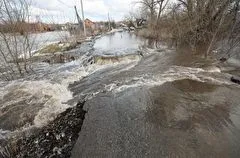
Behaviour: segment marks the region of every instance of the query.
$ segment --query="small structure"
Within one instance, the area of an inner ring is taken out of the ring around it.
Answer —
[[[53,31],[53,28],[50,27],[50,25],[38,22],[39,23],[29,23],[28,26],[29,28],[28,29],[33,32],[42,32],[49,31]]]
[[[86,28],[89,28],[93,30],[96,28],[95,22],[93,22],[87,18],[86,20],[85,18],[85,22],[84,20]]]

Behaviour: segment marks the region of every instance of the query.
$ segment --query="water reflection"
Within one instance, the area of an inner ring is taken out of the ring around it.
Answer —
[[[119,51],[134,50],[136,50],[140,47],[139,46],[143,45],[145,40],[138,37],[134,34],[126,32],[116,32],[105,36],[100,39],[96,40],[94,47],[96,50],[107,51],[108,51],[109,54],[116,55],[114,54],[117,50]],[[129,51],[130,54],[131,51]]]
[[[239,90],[232,87],[219,86],[188,80],[189,79],[172,82],[174,83],[167,83],[161,86],[152,88],[151,90],[151,101],[147,107],[146,118],[146,122],[152,136],[160,139],[155,141],[163,143],[161,146],[163,151],[165,152],[165,156],[176,157],[183,157],[187,156],[192,157],[236,157],[240,152],[239,141],[240,135],[236,132],[240,129],[238,124],[234,123],[236,120],[240,121],[239,115],[234,117],[235,121],[232,120],[233,109],[239,106],[240,99],[236,95],[240,93]],[[231,101],[227,99],[231,97]]]

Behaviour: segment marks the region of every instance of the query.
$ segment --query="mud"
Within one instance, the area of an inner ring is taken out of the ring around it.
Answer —
[[[20,158],[31,157],[50,157],[63,158],[70,157],[71,151],[78,137],[78,134],[81,129],[82,124],[85,116],[86,111],[82,109],[85,102],[79,103],[76,107],[70,108],[61,114],[53,121],[47,126],[40,129],[35,130],[34,134],[29,137],[21,138],[16,141],[8,142],[9,146],[5,147],[5,151],[2,151],[2,157],[16,157]],[[1,158],[1,153],[0,156]]]
[[[16,88],[20,81],[10,86],[3,85],[0,95],[4,102],[1,108],[4,116],[1,125],[0,134],[9,134],[3,129],[10,129],[9,133],[21,130],[24,125],[21,121],[39,128],[30,131],[30,136],[23,137],[4,152],[5,155],[15,157],[122,157],[166,157],[173,158],[177,157],[184,158],[189,157],[193,158],[204,157],[221,158],[229,157],[238,158],[240,154],[240,122],[240,114],[239,101],[240,86],[231,82],[231,76],[239,74],[239,69],[229,69],[227,65],[221,65],[218,60],[211,58],[207,60],[198,55],[193,55],[187,49],[180,52],[164,47],[159,43],[149,46],[149,41],[140,39],[133,34],[124,32],[110,34],[95,41],[95,45],[91,42],[82,43],[83,47],[65,52],[68,55],[77,55],[81,58],[66,64],[51,64],[41,63],[37,64],[36,72],[40,73],[21,85],[29,85],[22,90],[27,94],[21,92],[22,87]],[[75,107],[71,106],[84,99],[85,103],[81,102]],[[35,104],[34,100],[45,105]],[[26,96],[30,101],[25,102]],[[153,46],[159,44],[159,48]],[[30,94],[35,90],[35,94]],[[73,107],[64,112],[69,107]],[[33,96],[37,96],[36,100]]]

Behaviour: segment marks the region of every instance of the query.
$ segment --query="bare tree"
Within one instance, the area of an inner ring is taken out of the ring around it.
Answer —
[[[210,55],[215,46],[218,41],[224,39],[228,39],[230,50],[238,45],[240,37],[239,26],[239,22],[238,17],[240,8],[239,6],[240,0],[177,0],[169,5],[169,0],[139,0],[139,2],[145,10],[144,11],[148,16],[149,28],[148,26],[149,35],[161,40],[163,38],[170,38],[176,42],[178,46],[189,46],[193,52],[199,52],[204,53],[206,57]],[[171,8],[171,11],[165,11],[166,7],[167,9]]]
[[[156,0],[141,0],[137,3],[140,3],[142,5],[142,9],[146,14],[150,14],[148,15],[151,22],[152,21],[155,19],[156,15],[156,10],[157,4]]]
[[[235,14],[239,11],[236,6],[239,2],[239,0],[183,0],[179,0],[176,4],[177,8],[176,6],[173,10],[174,14],[175,13],[173,18],[177,27],[182,29],[178,29],[178,39],[181,43],[190,45],[193,51],[197,50],[199,46],[206,46],[205,51],[205,56],[208,56],[214,47],[216,43],[222,36],[226,39],[227,34],[234,24],[236,20],[231,20],[233,16],[230,10],[233,10],[233,6],[235,6]]]
[[[1,67],[0,72],[6,80],[11,80],[20,77],[24,76],[24,74],[28,72],[27,65],[27,59],[32,56],[33,40],[30,39],[30,31],[31,31],[29,23],[29,5],[30,7],[29,1],[23,0],[1,0],[0,5],[1,6],[0,13],[0,42],[1,40],[0,49],[0,61]]]
[[[159,5],[157,6],[159,6],[157,20],[157,24],[159,24],[161,16],[162,13],[168,4],[169,2],[169,0],[159,0],[155,2]]]

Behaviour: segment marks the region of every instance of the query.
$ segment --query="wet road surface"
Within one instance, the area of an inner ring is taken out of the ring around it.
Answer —
[[[196,55],[192,55],[187,49],[177,52],[158,43],[140,38],[131,33],[125,32],[117,32],[102,37],[95,41],[85,42],[75,49],[64,53],[76,55],[76,61],[60,64],[34,63],[33,67],[36,73],[23,79],[12,82],[0,82],[0,140],[7,140],[8,137],[19,135],[23,132],[31,135],[31,129],[40,129],[45,127],[68,108],[84,102],[85,118],[77,141],[72,151],[72,158],[87,157],[151,157],[184,158],[189,157],[238,158],[240,154],[240,86],[230,81],[231,76],[240,74],[239,68],[231,67],[230,72],[227,65],[222,65],[212,58],[207,60]],[[61,130],[72,119],[58,123]],[[55,144],[50,144],[49,153],[54,152]],[[42,138],[35,134],[36,139],[41,139],[45,137],[44,133]],[[38,150],[38,144],[34,144],[36,150]],[[59,142],[64,148],[64,142]],[[74,144],[70,138],[70,144]],[[35,155],[38,151],[32,151]],[[28,148],[24,151],[28,153]],[[2,145],[0,141],[0,150]],[[66,138],[71,137],[69,134]]]
[[[87,77],[80,81],[70,85],[70,89],[73,93],[76,100],[86,97],[90,98],[86,103],[84,108],[87,112],[78,140],[74,147],[72,154],[72,158],[85,157],[157,157],[184,158],[189,157],[238,158],[240,154],[240,86],[229,82],[229,74],[221,72],[220,68],[211,60],[207,61],[198,57],[190,57],[177,54],[173,51],[169,50],[152,50],[143,50],[144,56],[137,64],[131,66],[119,66],[100,71]],[[98,92],[90,97],[88,96],[94,92]]]
[[[140,87],[127,90],[117,94],[106,93],[99,95],[87,103],[85,107],[88,111],[78,140],[72,153],[72,157],[220,157],[239,157],[240,151],[240,141],[239,106],[240,100],[239,96],[240,90],[231,86],[226,87],[203,83],[196,81],[186,79],[167,83],[152,88]]]

